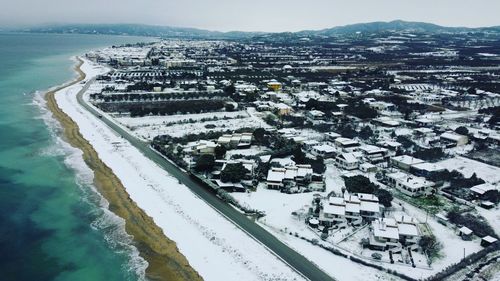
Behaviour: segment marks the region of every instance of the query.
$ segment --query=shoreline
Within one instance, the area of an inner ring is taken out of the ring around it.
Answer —
[[[147,280],[202,280],[201,276],[192,268],[184,255],[180,253],[175,242],[166,237],[161,228],[156,225],[153,220],[132,200],[119,179],[107,165],[103,163],[92,146],[80,133],[78,125],[66,114],[59,107],[55,98],[55,93],[67,87],[71,86],[84,80],[86,75],[80,68],[83,63],[81,59],[77,58],[78,63],[74,68],[78,74],[77,78],[70,82],[52,89],[47,92],[44,97],[48,109],[63,128],[64,139],[72,146],[81,150],[84,161],[94,174],[94,184],[97,190],[109,203],[109,210],[125,220],[125,231],[133,237],[134,245],[138,250],[141,257],[147,261],[146,276]]]

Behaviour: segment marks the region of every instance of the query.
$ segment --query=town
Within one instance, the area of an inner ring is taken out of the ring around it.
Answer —
[[[238,40],[197,40],[163,39],[155,42],[111,47],[86,53],[87,59],[110,68],[110,72],[96,77],[83,98],[101,114],[155,149],[159,153],[225,201],[324,269],[332,257],[374,268],[399,280],[439,280],[474,277],[475,272],[498,271],[500,223],[499,215],[500,153],[500,43],[498,37],[472,33],[454,34],[435,34],[387,31],[383,33],[336,36],[296,36],[276,34]]]

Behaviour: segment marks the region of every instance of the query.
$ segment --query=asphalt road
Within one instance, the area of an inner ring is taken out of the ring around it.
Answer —
[[[300,254],[283,243],[270,233],[223,201],[215,195],[212,191],[208,190],[202,185],[195,181],[186,173],[159,155],[150,147],[149,143],[142,141],[130,134],[126,131],[98,112],[83,100],[83,94],[94,81],[92,78],[77,94],[77,100],[84,108],[94,115],[99,118],[109,127],[129,142],[143,153],[148,158],[156,163],[177,179],[199,197],[237,226],[266,247],[304,277],[313,281],[331,281],[335,280],[320,269],[316,265]]]

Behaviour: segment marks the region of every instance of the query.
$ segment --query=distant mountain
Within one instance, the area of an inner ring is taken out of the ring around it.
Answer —
[[[95,34],[118,35],[145,36],[149,37],[176,38],[194,38],[217,39],[230,39],[249,38],[261,34],[257,32],[242,32],[236,31],[226,32],[212,31],[193,28],[148,25],[134,24],[64,24],[62,25],[50,25],[25,29],[22,31],[36,33],[52,33],[75,34]]]
[[[242,32],[238,31],[226,32],[212,31],[193,28],[133,24],[77,24],[51,25],[31,28],[23,30],[27,32],[42,33],[66,33],[89,34],[125,35],[178,38],[228,39],[247,39],[255,37],[275,37],[273,36],[288,38],[300,36],[326,36],[345,35],[359,33],[367,34],[371,33],[390,32],[399,32],[403,31],[421,33],[450,33],[473,32],[493,32],[500,33],[500,26],[475,28],[459,27],[446,27],[430,23],[416,22],[410,22],[399,20],[388,22],[379,22],[363,23],[341,26],[320,30],[307,30],[296,32],[273,33],[255,32]]]
[[[470,32],[493,31],[500,31],[500,26],[490,27],[471,28],[465,27],[446,27],[430,23],[418,22],[411,22],[399,20],[387,22],[379,22],[361,23],[335,27],[321,30],[305,31],[297,32],[300,34],[323,35],[327,36],[332,35],[350,34],[359,32],[364,33],[374,33],[392,31],[399,32],[403,31],[425,33],[444,33],[442,32],[451,33]]]

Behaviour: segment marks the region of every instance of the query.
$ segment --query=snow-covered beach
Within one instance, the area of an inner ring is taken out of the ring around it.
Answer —
[[[76,94],[83,86],[82,82],[58,91],[55,96],[58,105],[78,126],[81,134],[93,147],[101,159],[120,180],[132,200],[151,217],[169,238],[175,241],[181,253],[186,257],[193,268],[206,280],[303,280],[300,276],[265,248],[209,206],[166,172],[144,156],[139,151],[113,132],[102,122],[84,109],[77,101]],[[86,60],[81,68],[86,74],[85,82],[107,70]]]

